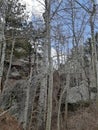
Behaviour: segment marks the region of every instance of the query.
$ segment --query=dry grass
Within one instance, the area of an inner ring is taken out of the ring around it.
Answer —
[[[18,121],[7,112],[5,114],[1,114],[1,113],[4,111],[0,110],[1,117],[0,115],[0,130],[23,130],[21,126],[19,125]]]
[[[65,125],[66,123],[64,119],[61,119],[61,126],[60,130],[98,130],[98,109],[97,111],[96,106],[97,105],[93,104],[88,107],[82,107],[77,110],[78,111],[73,112],[69,112],[67,122],[67,128],[64,127],[66,127]],[[57,130],[57,123],[56,125],[57,121],[56,123],[57,118],[55,115],[52,121],[52,130]]]
[[[68,126],[68,130],[98,130],[98,112],[94,103],[93,105],[91,105],[87,108],[82,108],[75,112],[74,115],[70,116],[69,116],[67,124]]]
[[[65,122],[63,118],[61,121],[61,129],[59,130],[98,130],[98,109],[97,111],[96,106],[97,105],[93,104],[88,107],[87,108],[83,107],[78,109],[77,111],[73,112],[69,112],[68,117],[67,124],[67,128],[65,128]],[[8,112],[6,113],[1,116],[0,117],[0,130],[23,130],[22,128],[14,117],[12,117]],[[52,122],[52,130],[57,130],[57,118],[56,114],[54,114],[54,118]],[[0,114],[1,113],[4,111],[0,110]]]

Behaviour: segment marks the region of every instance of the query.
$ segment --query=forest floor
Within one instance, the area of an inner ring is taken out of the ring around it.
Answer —
[[[82,107],[73,112],[74,111],[70,111],[68,114],[67,122],[67,126],[66,127],[66,123],[64,119],[61,120],[61,126],[60,130],[98,130],[98,109],[97,111],[96,106],[97,105],[93,104],[88,107]],[[0,110],[0,126],[0,130],[23,130],[21,126],[18,123],[16,119],[8,114],[8,112],[4,114],[1,114],[4,111]],[[53,122],[55,122],[51,125],[53,126],[52,129],[53,130],[57,130],[56,125],[55,119]]]
[[[18,122],[15,118],[15,117],[12,116],[7,112],[0,110],[0,130],[23,130],[21,126],[20,126]]]
[[[60,130],[98,130],[98,110],[96,108],[95,104],[93,104],[88,107],[82,107],[78,109],[79,110],[73,112],[71,111],[68,113],[67,124],[66,126],[66,122],[63,118],[61,121],[60,126]],[[56,130],[58,129],[54,126],[52,130]]]

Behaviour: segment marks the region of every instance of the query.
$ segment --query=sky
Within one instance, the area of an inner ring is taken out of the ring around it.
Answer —
[[[98,0],[96,0],[96,4],[98,4]]]
[[[36,15],[37,16],[41,16],[43,14],[44,10],[44,0],[19,0],[22,2],[26,4],[26,11],[29,12],[30,18],[31,20],[32,14],[32,13]],[[95,0],[96,4],[98,4],[98,0]],[[83,2],[83,0],[80,0],[80,2]],[[58,0],[59,2],[62,0]]]
[[[42,17],[42,15],[44,11],[44,0],[19,0],[26,4],[26,12],[27,12],[29,16],[29,20],[32,20],[32,15],[35,15],[37,17]],[[56,51],[53,47],[51,53],[52,51],[52,57],[56,56]],[[96,4],[98,4],[98,0],[95,0]],[[80,0],[80,2],[83,2],[83,0]],[[62,0],[58,0],[59,2]]]
[[[42,17],[42,15],[44,11],[44,0],[21,0],[23,4],[24,2],[26,5],[26,12],[27,12],[29,16],[29,20],[32,20],[32,14],[38,17]],[[51,50],[51,53],[52,57],[55,57],[56,55],[56,51],[53,47]],[[55,60],[56,62],[56,57]],[[55,59],[53,59],[53,60],[54,60]]]

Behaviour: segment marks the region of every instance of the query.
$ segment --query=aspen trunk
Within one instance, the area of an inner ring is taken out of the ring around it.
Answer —
[[[47,41],[46,39],[43,46],[44,50],[44,53],[42,62],[43,62],[41,69],[43,70],[41,70],[42,72],[42,78],[40,88],[40,92],[38,105],[38,109],[37,124],[37,129],[40,130],[44,130],[45,129],[46,117],[46,113],[47,99],[47,77],[48,69],[47,64],[48,60],[47,62],[48,54],[48,46],[46,45],[46,41]]]

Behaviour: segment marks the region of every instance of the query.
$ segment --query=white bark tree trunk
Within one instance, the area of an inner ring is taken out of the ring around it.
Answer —
[[[38,109],[37,122],[37,129],[40,130],[42,129],[43,130],[45,129],[46,116],[46,112],[47,100],[47,78],[48,68],[47,64],[48,60],[48,47],[46,43],[47,39],[46,38],[43,46],[44,54],[43,56],[41,69],[42,77],[40,88],[40,92],[38,105]]]

